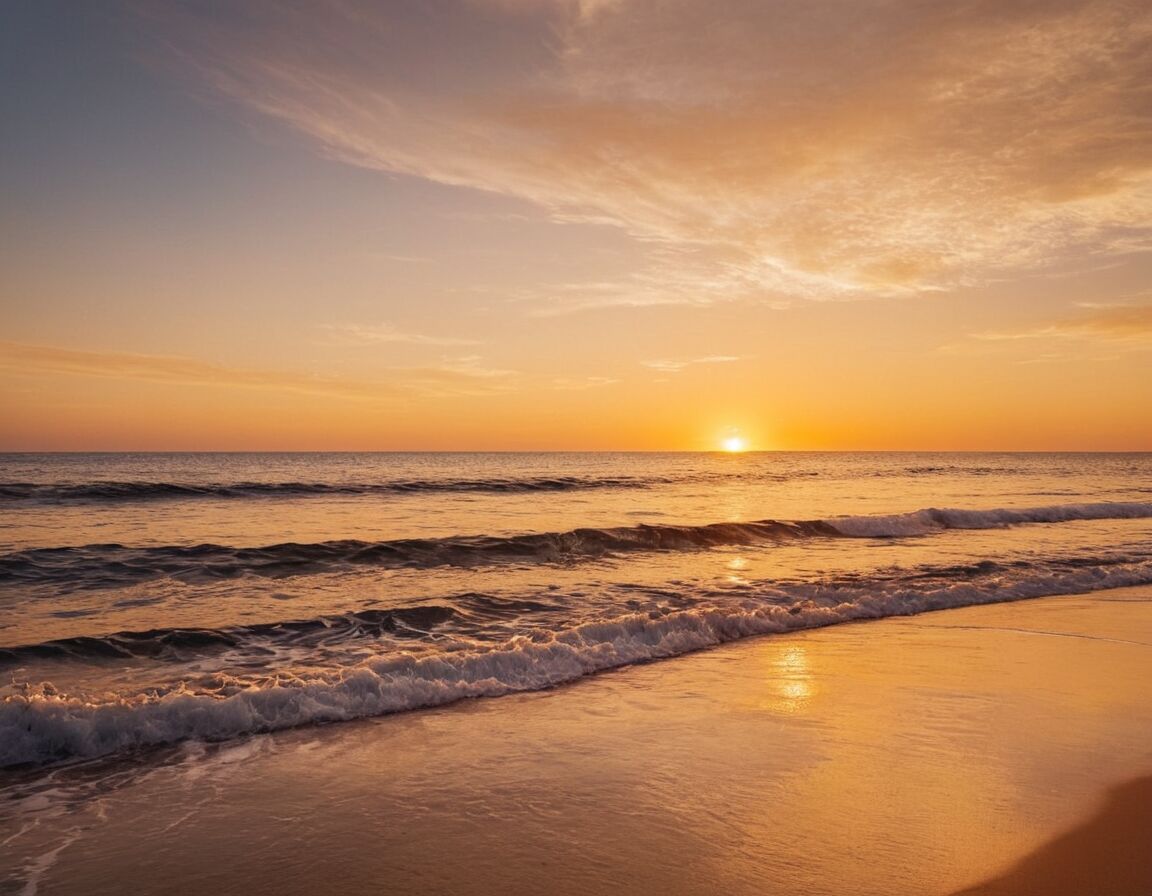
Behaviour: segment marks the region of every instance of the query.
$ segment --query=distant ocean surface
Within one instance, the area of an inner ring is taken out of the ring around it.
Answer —
[[[739,638],[967,605],[1152,583],[1152,454],[363,454],[0,454],[0,767],[100,756],[192,739],[225,739],[257,732],[399,712],[474,697],[550,687],[625,664],[661,660]]]

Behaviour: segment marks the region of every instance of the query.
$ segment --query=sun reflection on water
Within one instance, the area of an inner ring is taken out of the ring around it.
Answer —
[[[766,695],[760,704],[762,708],[776,712],[792,714],[804,710],[818,691],[811,668],[807,648],[802,644],[790,644],[770,653]]]

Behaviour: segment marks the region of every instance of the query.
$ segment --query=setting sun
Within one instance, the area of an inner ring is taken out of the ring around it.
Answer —
[[[732,453],[744,452],[747,448],[747,444],[745,439],[739,436],[731,436],[724,439],[722,444],[724,451]]]

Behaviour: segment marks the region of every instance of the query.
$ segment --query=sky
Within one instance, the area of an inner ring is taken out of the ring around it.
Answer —
[[[797,450],[1152,450],[1152,7],[1140,0],[313,0],[309,3],[39,0],[0,7],[0,450],[709,450],[737,436],[751,448]]]

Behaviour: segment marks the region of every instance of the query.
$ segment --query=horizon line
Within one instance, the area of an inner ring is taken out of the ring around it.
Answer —
[[[762,454],[1124,454],[1152,454],[1152,448],[1110,449],[1018,449],[1000,448],[978,449],[917,448],[903,449],[867,448],[787,449],[767,448],[763,449],[751,448],[735,452],[717,449],[620,449],[94,449],[90,450],[68,449],[0,449],[0,456],[21,455],[120,455],[137,454],[168,455],[185,454],[289,454],[712,454],[728,456]]]

